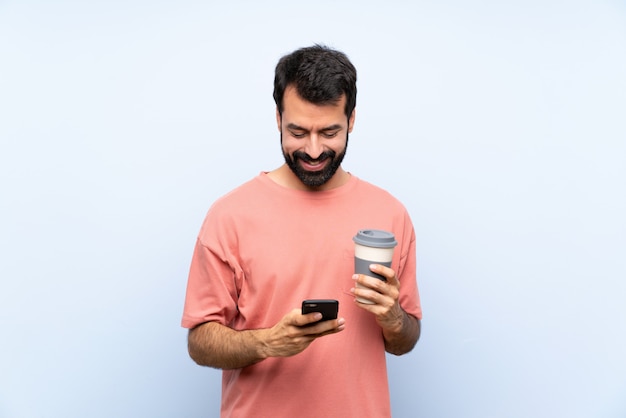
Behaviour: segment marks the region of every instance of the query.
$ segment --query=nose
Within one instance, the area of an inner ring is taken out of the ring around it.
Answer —
[[[308,138],[308,140],[304,150],[306,154],[310,156],[314,160],[318,159],[323,152],[323,147],[319,137],[317,134],[311,134]]]

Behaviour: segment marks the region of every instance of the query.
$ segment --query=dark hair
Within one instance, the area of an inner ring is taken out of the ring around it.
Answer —
[[[273,96],[280,114],[283,112],[283,98],[285,90],[289,85],[294,85],[298,94],[305,100],[315,104],[322,105],[338,102],[345,93],[346,98],[345,113],[349,119],[356,105],[356,96],[357,92],[356,83],[356,69],[344,53],[321,45],[302,48],[282,57],[275,68],[274,91]]]

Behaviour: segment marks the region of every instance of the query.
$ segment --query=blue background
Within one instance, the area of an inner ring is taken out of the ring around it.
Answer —
[[[405,203],[414,220],[418,241],[418,276],[424,312],[422,340],[410,355],[389,358],[393,416],[438,418],[625,417],[626,411],[626,6],[623,1],[394,1],[389,2],[185,1],[4,1],[0,2],[0,414],[1,418],[55,417],[212,417],[219,408],[220,372],[195,366],[186,353],[186,331],[179,327],[190,258],[196,234],[209,205],[221,195],[260,172],[282,164],[272,99],[273,68],[281,55],[318,41],[345,51],[360,71],[357,118],[344,168],[387,189]]]

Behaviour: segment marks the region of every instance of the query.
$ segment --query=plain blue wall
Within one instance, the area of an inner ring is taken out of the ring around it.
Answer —
[[[186,332],[179,326],[189,261],[199,226],[211,202],[238,184],[282,163],[271,95],[274,66],[280,55],[318,41],[345,50],[359,69],[357,120],[345,165],[348,170],[393,192],[411,211],[418,238],[419,280],[424,312],[422,340],[411,355],[389,359],[394,416],[435,418],[588,417],[626,417],[626,122],[626,6],[621,1],[498,1],[385,2],[295,2],[23,1],[0,1],[0,417],[216,417],[219,402],[220,372],[195,366],[186,356]]]

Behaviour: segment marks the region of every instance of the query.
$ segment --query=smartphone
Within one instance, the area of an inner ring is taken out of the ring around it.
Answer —
[[[336,319],[338,314],[338,306],[339,302],[337,300],[325,299],[311,299],[309,300],[304,300],[302,303],[302,314],[306,314],[316,312],[320,312],[322,315],[322,319],[314,323],[334,319]]]

